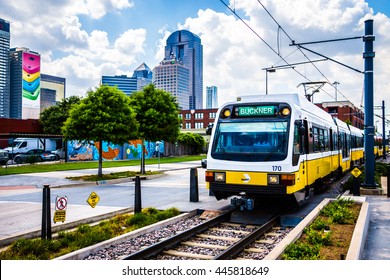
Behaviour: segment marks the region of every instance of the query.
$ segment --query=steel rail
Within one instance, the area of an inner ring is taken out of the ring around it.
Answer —
[[[232,209],[228,211],[195,227],[187,230],[172,237],[152,245],[144,249],[134,253],[122,258],[122,260],[141,260],[146,259],[159,254],[168,248],[172,247],[177,244],[194,236],[199,233],[204,231],[211,227],[222,222],[230,219],[232,212],[236,209]]]
[[[226,260],[231,259],[241,252],[249,245],[258,239],[272,228],[272,226],[273,226],[279,222],[280,215],[276,215],[264,224],[250,234],[246,236],[237,242],[233,244],[225,250],[218,255],[213,258],[215,260]]]

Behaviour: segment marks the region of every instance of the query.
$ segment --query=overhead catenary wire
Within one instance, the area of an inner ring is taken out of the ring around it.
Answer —
[[[262,1],[258,0],[257,1],[262,7],[265,11],[270,17],[277,25],[279,30],[282,30],[284,34],[288,37],[291,42],[294,43],[294,41],[291,36],[287,33],[279,23],[268,10],[261,2]],[[314,63],[311,63],[316,70],[324,77],[331,86],[335,88],[335,90],[339,93],[347,100],[349,99],[336,88],[324,74]],[[300,51],[309,62],[310,60],[307,56],[301,49],[301,48],[297,46],[297,50],[298,48]],[[330,96],[331,96],[329,93],[322,89],[321,90],[325,92]]]
[[[236,13],[235,8],[234,10],[222,0],[220,0],[234,15],[252,31],[255,35],[257,37],[269,48],[279,57],[280,57],[282,61],[291,66],[291,69],[297,73],[299,75],[305,79],[310,82],[313,82],[308,77],[301,73],[293,67],[290,64],[281,54],[277,51],[265,40],[245,21]],[[323,91],[326,93],[331,97],[333,96],[328,93],[329,92]],[[281,26],[280,26],[282,31],[285,33],[285,32]],[[310,63],[310,59],[306,56],[306,57],[309,61]]]

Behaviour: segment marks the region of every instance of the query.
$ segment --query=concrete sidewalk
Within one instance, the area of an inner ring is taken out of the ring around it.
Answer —
[[[95,191],[103,198],[103,192],[109,192],[115,189],[120,191],[119,195],[123,196],[123,186],[131,186],[126,188],[126,197],[130,196],[134,186],[127,178],[125,183],[117,183],[113,184],[108,181],[103,185],[97,185],[95,181],[85,184],[67,179],[67,177],[96,174],[96,169],[54,172],[0,176],[0,245],[23,236],[29,237],[40,236],[42,213],[42,191],[43,185],[50,185],[52,200],[51,213],[53,217],[55,206],[53,202],[55,195],[59,192],[65,193],[68,187],[84,186],[88,193]],[[197,209],[215,209],[230,203],[226,200],[219,202],[213,197],[205,187],[204,178],[204,169],[200,168],[200,161],[155,165],[147,165],[145,170],[166,172],[165,176],[160,179],[150,179],[142,183],[142,207],[154,207],[160,209],[175,207],[184,212],[188,212]],[[65,222],[52,224],[53,231],[62,230],[67,227],[73,227],[85,223],[89,223],[121,213],[133,211],[129,203],[125,204],[108,205],[101,201],[96,207],[92,208],[83,200],[76,201],[70,197]],[[185,171],[189,179],[189,172],[190,168],[198,168],[199,188],[199,202],[189,202],[189,184],[181,185],[176,183],[175,174]],[[139,166],[126,167],[104,168],[103,173],[119,172],[131,170],[139,171]],[[24,199],[28,195],[35,197],[35,201]],[[59,190],[56,186],[62,186]],[[116,191],[111,195],[116,195]]]
[[[87,175],[96,175],[98,171],[97,169],[70,170],[49,172],[35,173],[11,175],[0,176],[0,197],[1,195],[1,190],[10,189],[10,187],[31,186],[40,188],[44,185],[57,186],[77,184],[81,182],[72,180],[65,178]],[[187,162],[169,163],[157,165],[159,164],[145,165],[145,171],[161,171],[161,172],[173,170],[196,168],[196,167],[200,168],[200,161],[191,161]],[[140,166],[125,166],[119,167],[103,168],[103,173],[105,174],[128,171],[140,171]]]

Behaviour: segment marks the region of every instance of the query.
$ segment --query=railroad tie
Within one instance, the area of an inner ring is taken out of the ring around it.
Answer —
[[[207,238],[219,240],[236,241],[242,240],[240,239],[242,238],[227,237],[221,236],[217,236],[204,234],[200,234],[196,236],[203,238]]]
[[[184,241],[186,242],[181,242],[182,245],[197,247],[199,247],[211,249],[219,249],[224,250],[228,248],[229,246],[218,245],[210,244],[200,243],[196,242]]]
[[[254,253],[261,253],[265,251],[264,249],[256,248],[246,248],[248,249],[244,249],[244,251]]]
[[[184,257],[196,259],[209,260],[211,260],[215,257],[211,255],[194,254],[194,253],[183,252],[172,250],[167,250],[169,251],[165,251],[162,253],[169,255],[180,257]]]

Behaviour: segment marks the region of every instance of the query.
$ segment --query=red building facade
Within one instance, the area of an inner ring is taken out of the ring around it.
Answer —
[[[360,129],[364,129],[364,115],[363,111],[358,108],[348,101],[332,101],[334,102],[329,102],[317,103],[316,105],[324,110],[333,116],[345,122],[350,121],[351,125],[356,127]]]

